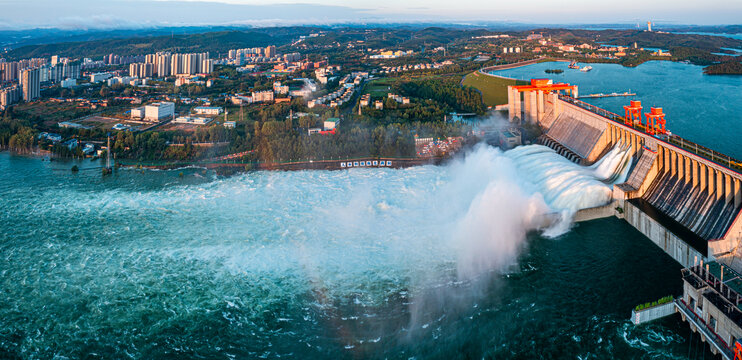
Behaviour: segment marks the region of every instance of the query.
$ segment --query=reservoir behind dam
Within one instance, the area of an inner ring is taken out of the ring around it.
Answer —
[[[631,91],[636,97],[588,98],[582,100],[623,116],[623,106],[628,104],[630,100],[641,100],[647,113],[650,107],[662,107],[667,119],[667,127],[675,134],[692,141],[736,158],[742,158],[742,147],[739,142],[739,136],[742,132],[742,76],[726,75],[704,75],[701,66],[665,61],[650,61],[631,69],[615,64],[590,64],[594,69],[587,73],[567,68],[568,62],[546,62],[507,70],[495,71],[493,74],[525,80],[533,78],[548,78],[554,81],[578,85],[581,94],[604,93]],[[562,74],[546,74],[545,69],[564,69]]]

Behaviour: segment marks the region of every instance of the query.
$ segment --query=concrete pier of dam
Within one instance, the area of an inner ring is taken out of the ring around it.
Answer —
[[[567,84],[554,84],[545,79],[531,81],[531,85],[508,87],[508,108],[510,121],[536,123],[544,132],[538,141],[570,160],[583,165],[592,165],[616,145],[629,151],[633,164],[625,182],[613,186],[613,202],[602,207],[582,210],[575,215],[575,221],[585,221],[614,215],[624,219],[683,266],[684,295],[674,303],[684,321],[708,343],[712,352],[730,360],[738,353],[742,354],[742,293],[742,218],[740,212],[742,205],[742,162],[671,134],[665,130],[664,115],[659,107],[646,114],[646,125],[641,120],[641,103],[635,100],[627,108],[625,117],[577,100],[578,87]]]

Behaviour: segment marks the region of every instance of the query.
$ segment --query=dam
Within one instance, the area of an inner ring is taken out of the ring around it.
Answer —
[[[684,321],[689,321],[692,331],[701,334],[701,340],[709,342],[712,353],[720,353],[723,358],[731,359],[736,347],[742,348],[736,339],[742,338],[742,275],[742,251],[738,250],[742,234],[740,211],[742,204],[742,162],[672,134],[666,127],[665,115],[660,107],[644,108],[640,101],[627,101],[624,114],[620,115],[578,100],[578,86],[544,79],[533,79],[529,85],[508,86],[508,113],[511,122],[538,124],[543,133],[537,140],[569,160],[582,165],[592,165],[615,147],[628,151],[631,157],[631,167],[625,181],[613,185],[612,202],[601,209],[582,210],[599,214],[588,218],[614,215],[625,220],[683,266],[684,296],[675,302]]]

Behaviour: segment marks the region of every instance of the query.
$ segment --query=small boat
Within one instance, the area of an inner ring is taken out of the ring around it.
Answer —
[[[578,64],[574,59],[568,66],[569,69],[579,69],[579,65]]]
[[[586,66],[582,68],[579,70],[583,72],[588,72],[592,70],[593,68],[590,66]]]

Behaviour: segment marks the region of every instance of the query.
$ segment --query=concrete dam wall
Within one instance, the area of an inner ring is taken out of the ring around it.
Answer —
[[[572,153],[579,157],[578,162],[588,158],[598,142],[604,131],[578,120],[567,114],[560,114],[548,131],[545,138],[541,140],[542,144],[546,145],[553,148],[558,151],[562,149],[556,148],[557,144],[561,145]],[[578,159],[570,159],[574,161]]]
[[[656,178],[643,198],[664,213],[673,218],[686,227],[706,240],[718,239],[722,237],[731,224],[739,209],[734,203],[709,192],[668,172],[664,172]]]
[[[509,87],[509,107],[511,120],[537,123],[545,131],[539,141],[570,160],[585,165],[593,164],[609,150],[617,145],[629,150],[633,165],[625,182],[614,186],[614,204],[625,211],[622,217],[684,266],[692,266],[695,257],[707,259],[734,251],[742,238],[742,221],[739,216],[742,205],[742,177],[739,173],[673,143],[668,135],[656,136],[645,133],[642,127],[627,125],[621,116],[563,95],[558,92],[566,89],[576,96],[577,88],[567,84],[555,84],[558,90],[549,92],[549,86],[532,82],[531,86]]]

